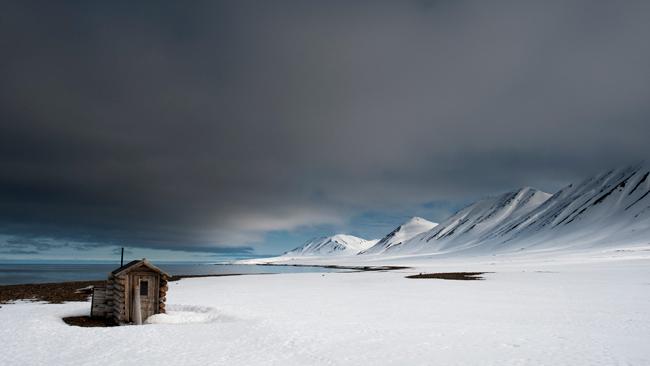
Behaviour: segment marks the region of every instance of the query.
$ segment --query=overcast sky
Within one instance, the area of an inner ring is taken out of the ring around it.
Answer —
[[[0,258],[111,257],[116,246],[126,246],[147,254],[153,249],[182,250],[193,257],[282,252],[313,236],[344,232],[371,238],[381,236],[413,214],[438,221],[474,199],[526,186],[552,191],[597,172],[648,158],[650,150],[650,1],[192,1],[20,1],[2,1],[0,12]]]

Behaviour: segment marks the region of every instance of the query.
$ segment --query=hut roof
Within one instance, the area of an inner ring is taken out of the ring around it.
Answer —
[[[145,259],[140,260],[135,260],[128,263],[116,269],[111,272],[112,275],[118,275],[132,270],[143,266],[148,268],[163,275],[163,276],[170,277],[170,275],[163,271],[159,268],[155,266]]]

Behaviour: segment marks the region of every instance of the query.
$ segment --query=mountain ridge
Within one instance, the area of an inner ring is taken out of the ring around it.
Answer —
[[[302,256],[359,255],[359,258],[399,257],[405,255],[493,255],[526,251],[539,251],[544,252],[568,250],[601,249],[633,245],[650,245],[650,166],[644,162],[634,165],[610,170],[567,185],[553,194],[527,187],[479,200],[461,209],[439,224],[434,223],[419,217],[413,217],[380,239],[371,241],[343,234],[313,239],[281,256]]]
[[[387,253],[393,252],[406,253],[425,251],[443,251],[462,246],[470,246],[480,242],[485,235],[515,219],[527,214],[547,200],[551,194],[529,187],[524,187],[517,190],[479,200],[460,210],[434,228],[399,245],[388,249]]]
[[[399,245],[415,236],[431,229],[438,225],[438,224],[420,217],[414,216],[402,224],[378,241],[376,244],[369,248],[358,253],[359,255],[380,254],[392,247],[396,245]]]
[[[319,237],[309,240],[300,246],[293,249],[282,254],[282,256],[306,256],[329,255],[342,255],[347,254],[352,255],[368,248],[375,244],[378,240],[369,240],[346,234],[334,234],[336,235]]]

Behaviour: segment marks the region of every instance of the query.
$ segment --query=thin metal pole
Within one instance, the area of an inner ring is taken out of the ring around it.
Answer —
[[[122,246],[121,251],[121,256],[120,267],[123,266],[124,253],[124,249]]]

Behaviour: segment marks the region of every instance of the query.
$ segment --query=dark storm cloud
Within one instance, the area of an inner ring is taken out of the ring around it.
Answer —
[[[41,238],[92,245],[130,245],[191,250],[246,251],[267,232],[318,224],[342,224],[362,211],[399,210],[427,202],[464,199],[526,185],[550,189],[601,169],[649,157],[650,113],[650,2],[553,1],[549,2],[422,1],[402,2],[247,2],[75,2],[3,2],[0,14],[0,119],[0,233],[17,238]]]

